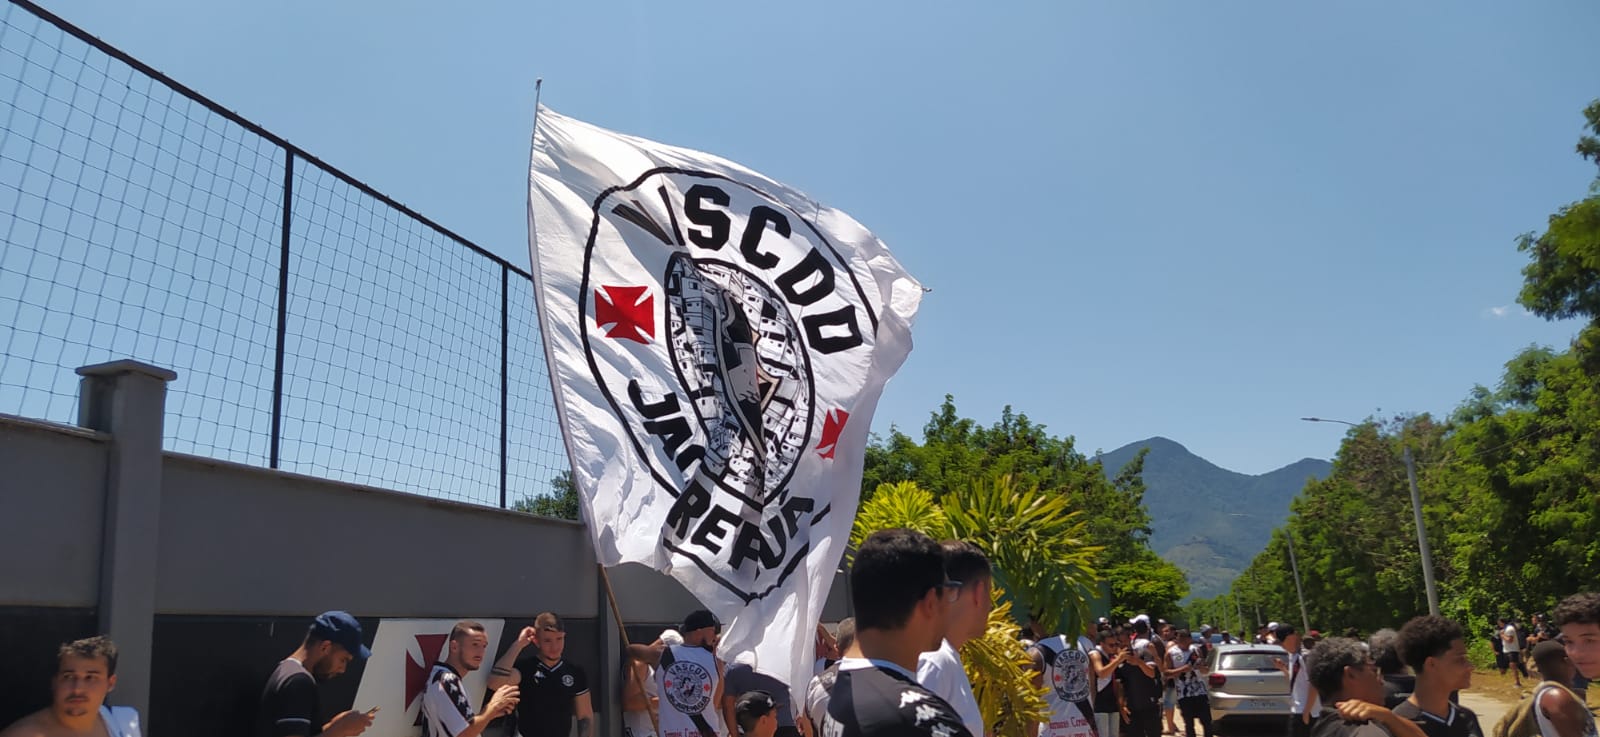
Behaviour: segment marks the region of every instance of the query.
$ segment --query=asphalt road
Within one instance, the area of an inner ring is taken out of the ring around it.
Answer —
[[[1505,713],[1515,705],[1472,692],[1462,692],[1460,696],[1462,704],[1476,713],[1482,732],[1486,735],[1491,733],[1494,726]]]

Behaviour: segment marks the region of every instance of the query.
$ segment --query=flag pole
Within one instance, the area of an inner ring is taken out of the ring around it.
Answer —
[[[637,684],[641,694],[646,697],[646,712],[649,717],[656,735],[660,737],[658,717],[655,711],[649,707],[648,695],[633,665],[634,661],[627,653],[630,642],[620,608],[617,603],[613,589],[605,566],[597,562],[597,569],[617,626],[629,680]],[[540,77],[535,79],[535,108],[533,116],[533,139],[536,144],[539,113],[542,97],[542,87],[543,79]],[[566,431],[564,413],[557,413],[560,418],[564,436]],[[560,392],[552,385],[557,405],[561,403]],[[533,273],[538,274],[537,264],[533,264]],[[541,332],[545,329],[541,319]],[[590,524],[585,518],[584,525]]]
[[[634,666],[634,660],[627,652],[630,642],[620,608],[617,603],[611,583],[606,568],[603,564],[597,564],[600,577],[608,601],[616,622],[624,656],[629,680],[637,684],[641,694],[645,696],[646,707],[645,711],[649,717],[657,737],[661,737],[657,713],[649,705],[648,694]]]

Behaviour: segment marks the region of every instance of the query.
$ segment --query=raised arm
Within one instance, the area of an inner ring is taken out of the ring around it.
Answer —
[[[664,642],[659,639],[648,645],[636,644],[628,644],[627,653],[630,658],[653,667],[659,665],[662,654],[666,646]]]
[[[537,633],[533,627],[524,627],[516,639],[511,642],[507,650],[500,658],[496,660],[491,668],[487,684],[488,689],[492,691],[506,685],[520,685],[521,674],[514,666],[524,649],[536,641]]]

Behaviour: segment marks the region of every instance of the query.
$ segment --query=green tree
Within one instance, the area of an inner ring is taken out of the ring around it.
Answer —
[[[543,494],[525,496],[513,503],[512,510],[543,516],[572,520],[581,520],[577,491],[569,470],[563,470],[550,480],[550,492]]]
[[[1535,314],[1548,319],[1583,318],[1593,325],[1600,316],[1600,194],[1563,206],[1550,216],[1545,233],[1522,235],[1518,242],[1519,250],[1529,255],[1531,261],[1523,270],[1525,282],[1518,301]],[[1576,147],[1580,156],[1600,166],[1600,100],[1595,100],[1584,112],[1587,130],[1593,135],[1583,135]],[[1600,178],[1595,186],[1590,190],[1600,190]]]
[[[1108,481],[1102,465],[1077,451],[1073,438],[1052,436],[1044,426],[1007,406],[993,425],[985,426],[958,413],[953,397],[948,395],[923,428],[921,443],[895,428],[885,437],[875,437],[866,450],[863,499],[868,501],[883,485],[912,480],[936,499],[1008,475],[1017,489],[1038,489],[1043,495],[1064,497],[1069,508],[1082,512],[1085,543],[1100,550],[1092,564],[1108,580],[1110,612],[1122,616],[1143,612],[1175,615],[1178,603],[1189,591],[1181,570],[1149,550],[1150,516],[1144,503],[1143,452]]]
[[[918,530],[938,539],[953,538],[968,541],[983,551],[993,565],[996,608],[990,615],[987,634],[962,646],[963,659],[985,722],[993,727],[996,736],[1027,737],[1029,724],[1044,717],[1043,689],[1035,688],[1025,670],[1030,662],[1018,639],[1020,629],[1012,614],[1012,604],[1043,623],[1082,622],[1095,578],[1090,562],[1098,550],[1083,543],[1084,524],[1079,513],[1069,508],[1063,496],[1041,492],[1036,486],[1021,486],[1008,476],[998,476],[950,492],[939,499],[912,481],[884,484],[860,507],[852,529],[851,550],[875,530],[901,527]]]

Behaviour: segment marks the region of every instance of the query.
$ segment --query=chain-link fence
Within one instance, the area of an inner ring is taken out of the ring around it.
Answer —
[[[165,446],[171,450],[457,500],[502,506],[550,490],[550,480],[566,467],[527,273],[27,1],[12,0],[0,8],[0,365],[0,412],[61,422],[76,418],[77,366],[129,357],[178,371],[169,393]]]

